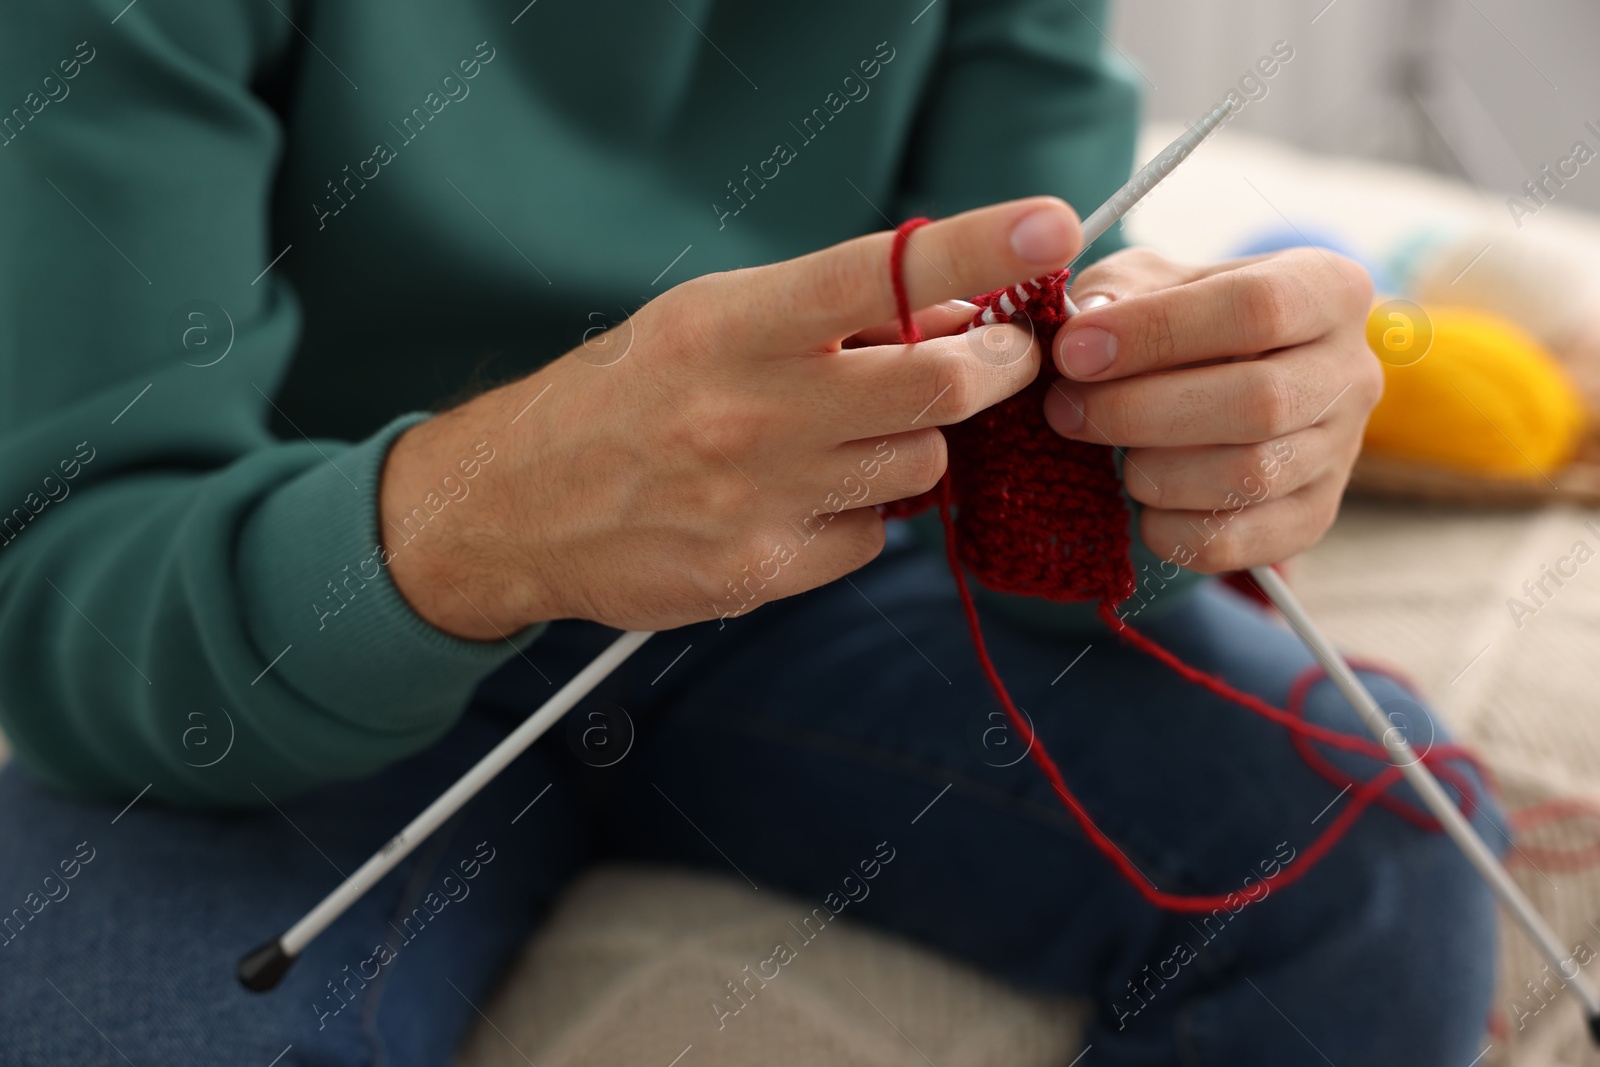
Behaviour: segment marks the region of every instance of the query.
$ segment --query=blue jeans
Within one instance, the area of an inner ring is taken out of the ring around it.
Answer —
[[[878,560],[851,578],[727,622],[663,633],[313,944],[276,992],[249,994],[232,977],[238,955],[292,923],[614,635],[592,624],[560,624],[483,684],[468,714],[438,745],[379,774],[247,813],[185,813],[142,799],[123,812],[48,795],[15,768],[0,774],[0,908],[29,914],[0,947],[0,1065],[265,1063],[312,1064],[444,1065],[503,969],[565,883],[587,864],[609,857],[703,867],[820,903],[883,841],[895,856],[849,913],[1032,989],[1087,997],[1095,1007],[1085,1065],[1463,1067],[1481,1051],[1495,968],[1493,901],[1448,841],[1374,809],[1310,876],[1233,915],[1181,916],[1150,908],[1087,842],[1000,720],[972,651],[943,562],[896,539]],[[1172,892],[1227,893],[1304,847],[1347,798],[1301,762],[1281,729],[1186,683],[1104,631],[1067,640],[990,616],[984,621],[1000,670],[1083,801],[1144,873]],[[1256,607],[1210,585],[1142,628],[1188,661],[1279,704],[1308,656]],[[1322,682],[1308,701],[1312,721],[1359,733],[1349,708]],[[1388,678],[1368,677],[1381,702],[1410,711],[1414,742],[1426,744],[1433,722]],[[1497,814],[1479,812],[1479,829],[1503,842]]]

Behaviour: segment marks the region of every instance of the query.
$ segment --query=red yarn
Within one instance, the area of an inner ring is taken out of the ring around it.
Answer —
[[[1221,581],[1228,586],[1248,599],[1262,606],[1272,608],[1271,600],[1250,575],[1248,571],[1241,570],[1229,572],[1221,575]]]
[[[1600,803],[1585,797],[1558,797],[1535,804],[1512,813],[1511,822],[1514,831],[1519,834],[1543,825],[1575,819],[1600,820]],[[1515,854],[1508,857],[1510,862],[1524,861],[1539,868],[1547,867],[1562,871],[1579,870],[1600,863],[1600,841],[1576,849],[1555,849],[1527,844],[1518,848]]]
[[[1437,820],[1386,793],[1403,775],[1391,764],[1370,780],[1357,782],[1315,749],[1316,742],[1388,762],[1384,746],[1304,721],[1304,702],[1311,686],[1323,676],[1319,668],[1306,670],[1292,686],[1286,711],[1189,665],[1121,619],[1114,608],[1135,591],[1128,530],[1130,522],[1111,448],[1063,438],[1049,428],[1042,411],[1049,378],[1043,373],[1029,388],[961,423],[947,428],[949,467],[935,490],[881,507],[886,516],[905,517],[936,505],[945,531],[946,552],[979,663],[993,691],[1028,752],[1086,836],[1149,904],[1174,912],[1236,911],[1304,877],[1339,841],[1374,802],[1427,829],[1440,830]],[[1207,895],[1172,894],[1157,888],[1095,822],[1009,694],[989,654],[965,572],[969,570],[989,589],[1062,601],[1098,601],[1098,616],[1113,632],[1194,684],[1286,728],[1305,762],[1330,782],[1354,790],[1348,804],[1295,860],[1260,882],[1267,888],[1256,897],[1242,891]],[[976,298],[979,311],[968,328],[1016,321],[1031,328],[1045,351],[1065,320],[1066,270]],[[891,250],[891,276],[904,343],[920,341],[903,278],[904,257],[910,234],[930,220],[918,218],[899,225]],[[1460,745],[1442,745],[1421,754],[1438,777],[1459,789],[1463,813],[1471,814],[1477,797],[1469,779],[1443,760],[1477,761]]]
[[[903,343],[911,344],[922,340],[920,331],[915,324],[904,279],[904,260],[910,233],[932,221],[924,216],[903,221],[896,229],[896,236],[891,249],[890,262],[891,279]]]

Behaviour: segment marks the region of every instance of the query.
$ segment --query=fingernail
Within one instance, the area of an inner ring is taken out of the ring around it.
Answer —
[[[978,305],[968,301],[960,299],[952,299],[941,302],[938,306],[945,309],[965,313],[971,313],[978,311]]]
[[[1042,208],[1025,216],[1015,224],[1010,236],[1011,247],[1020,260],[1030,263],[1060,263],[1069,258],[1075,249],[1074,230],[1060,212]]]
[[[1081,299],[1078,303],[1079,311],[1087,311],[1111,303],[1112,299],[1109,295],[1102,293],[1093,293]]]
[[[1117,349],[1117,338],[1108,331],[1098,327],[1085,327],[1068,333],[1060,349],[1060,365],[1063,373],[1074,378],[1087,378],[1106,370],[1114,361]]]
[[[1079,432],[1082,428],[1084,421],[1082,393],[1072,387],[1058,381],[1054,383],[1046,399],[1045,412],[1047,421],[1058,434],[1067,435]]]

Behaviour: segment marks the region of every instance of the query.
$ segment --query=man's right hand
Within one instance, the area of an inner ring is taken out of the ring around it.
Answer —
[[[905,286],[926,341],[909,348],[898,343],[889,267],[892,233],[870,234],[794,260],[692,279],[650,302],[628,320],[532,374],[411,428],[396,441],[385,464],[379,504],[393,582],[417,612],[438,628],[464,638],[495,639],[538,621],[581,617],[624,629],[665,629],[724,615],[825,584],[866,564],[882,549],[884,524],[871,506],[934,487],[946,468],[945,442],[936,426],[959,422],[1025,387],[1039,371],[1040,351],[1026,330],[1006,324],[963,335],[972,307],[942,303],[1019,282],[1063,266],[1079,249],[1079,220],[1065,202],[1042,197],[985,207],[917,229],[904,259]],[[480,441],[496,450],[472,482],[472,493],[411,541],[397,542],[399,524]]]

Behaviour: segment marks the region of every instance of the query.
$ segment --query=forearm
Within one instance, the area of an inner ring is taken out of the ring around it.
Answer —
[[[0,583],[8,590],[0,612],[0,719],[22,762],[57,786],[95,795],[128,796],[151,784],[153,795],[184,803],[256,804],[330,780],[361,775],[426,745],[452,723],[478,680],[512,652],[508,645],[462,642],[435,630],[406,607],[384,572],[360,567],[378,545],[374,487],[384,451],[403,421],[356,447],[294,445],[264,448],[211,475],[162,474],[114,479],[73,493],[0,551]]]

